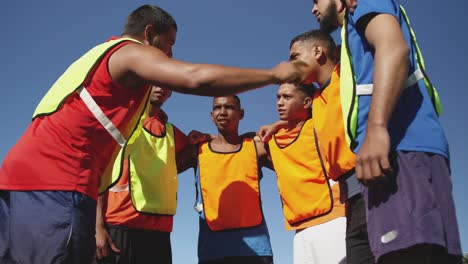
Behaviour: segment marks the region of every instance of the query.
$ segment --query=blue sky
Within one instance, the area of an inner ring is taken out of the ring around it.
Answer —
[[[112,35],[120,35],[125,19],[129,12],[141,5],[147,3],[159,5],[174,16],[179,27],[174,53],[175,58],[193,62],[214,63],[234,66],[268,68],[287,58],[290,39],[298,34],[318,26],[311,12],[312,0],[277,1],[257,0],[220,1],[210,0],[184,1],[180,0],[152,2],[103,0],[61,1],[56,0],[28,1],[5,1],[0,10],[1,33],[4,37],[0,44],[0,78],[2,85],[0,103],[0,118],[3,124],[0,133],[0,161],[5,155],[25,129],[38,102],[66,67],[91,47],[105,40]],[[466,161],[468,142],[466,135],[468,107],[466,103],[468,96],[467,81],[468,67],[466,63],[468,52],[462,45],[466,43],[466,29],[460,21],[466,16],[464,11],[468,9],[468,1],[448,0],[435,6],[436,1],[428,2],[401,0],[408,12],[426,62],[427,70],[440,95],[443,106],[441,120],[450,143],[453,189],[463,249],[468,252],[468,201],[465,188],[468,184],[468,166]],[[193,172],[188,171],[180,175],[178,208],[172,238],[174,263],[196,263],[198,222],[193,206],[195,195]],[[292,243],[293,233],[284,230],[282,213],[274,173],[264,169],[262,192],[264,213],[270,232],[276,263],[292,263]],[[174,94],[164,108],[170,116],[170,120],[186,133],[193,129],[213,133],[216,129],[209,118],[211,98]],[[272,122],[278,118],[275,108],[276,85],[239,95],[246,113],[240,127],[241,132],[257,130],[260,125]]]

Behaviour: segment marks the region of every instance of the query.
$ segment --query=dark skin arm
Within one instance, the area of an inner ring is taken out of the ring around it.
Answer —
[[[140,87],[148,82],[154,85],[167,88],[181,93],[211,96],[233,94],[250,90],[271,84],[277,84],[287,82],[299,82],[304,78],[300,65],[284,62],[269,70],[239,68],[208,64],[195,64],[172,59],[166,56],[163,52],[158,49],[148,45],[132,44],[128,44],[115,51],[109,61],[109,71],[113,80],[126,87],[133,88]]]
[[[270,140],[274,133],[276,133],[279,129],[287,127],[288,123],[287,121],[279,120],[272,124],[266,125],[265,125],[259,128],[257,135],[260,139],[263,142],[267,142]]]
[[[185,171],[190,168],[192,168],[196,166],[196,157],[198,149],[197,145],[188,144],[183,150],[178,153],[177,153],[176,157],[177,169],[178,173],[181,173]]]
[[[183,172],[189,168],[196,167],[197,163],[198,155],[198,148],[199,144],[212,140],[212,135],[200,132],[196,130],[192,130],[188,135],[189,144],[186,145],[183,150],[176,154],[176,158],[178,173]]]
[[[97,203],[96,220],[96,236],[95,234],[96,240],[96,259],[102,259],[109,256],[111,250],[116,253],[120,253],[120,249],[116,246],[106,228],[104,220],[106,199],[107,199],[107,192],[98,197]]]
[[[373,80],[374,88],[370,108],[365,139],[356,157],[356,176],[364,185],[369,185],[385,177],[384,175],[392,172],[389,161],[390,139],[387,127],[391,115],[404,87],[407,78],[409,65],[408,57],[409,49],[405,41],[399,24],[395,17],[387,14],[378,14],[370,20],[365,29],[365,37],[375,51],[374,59],[375,63]]]
[[[261,141],[259,137],[255,136],[254,139],[257,151],[257,158],[260,166],[262,167],[266,167],[274,171],[274,167],[269,153],[268,145]]]

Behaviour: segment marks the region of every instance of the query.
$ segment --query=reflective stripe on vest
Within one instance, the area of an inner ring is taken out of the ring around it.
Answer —
[[[352,55],[349,48],[348,33],[348,14],[347,12],[344,18],[343,25],[341,32],[342,45],[341,50],[341,69],[340,92],[341,101],[343,112],[343,119],[346,132],[346,139],[351,148],[353,150],[358,142],[355,142],[357,127],[358,103],[358,95],[371,95],[373,91],[373,84],[357,84],[355,73],[352,62]],[[437,115],[440,115],[442,110],[438,93],[430,81],[425,71],[424,61],[418,45],[416,39],[414,32],[410,25],[410,23],[404,8],[400,5],[400,10],[409,30],[411,38],[411,44],[416,48],[415,57],[417,65],[417,70],[410,75],[406,81],[405,88],[415,84],[420,80],[423,79],[427,91],[431,99]]]
[[[100,178],[99,189],[100,194],[104,193],[110,187],[116,183],[119,179],[112,177],[112,171],[115,166],[114,159],[120,154],[122,158],[126,156],[124,153],[126,145],[125,140],[120,131],[117,133],[118,130],[112,122],[107,122],[108,119],[99,107],[86,89],[83,89],[83,83],[94,68],[110,50],[119,44],[125,41],[130,41],[141,44],[139,41],[131,38],[121,38],[109,41],[101,44],[93,48],[73,63],[58,79],[48,91],[37,106],[32,118],[34,119],[40,116],[51,115],[60,109],[60,108],[69,96],[76,92],[80,92],[80,97],[93,114],[119,144],[112,154],[111,162],[106,167]],[[138,124],[138,120],[144,116],[146,103],[149,99],[150,89],[147,89],[146,99],[141,101],[135,114],[130,121],[124,131],[135,131]],[[117,171],[121,168],[117,166]]]
[[[87,107],[93,114],[99,122],[106,130],[117,142],[122,148],[126,144],[126,140],[118,129],[112,122],[104,113],[91,96],[87,90],[83,85],[78,92],[81,98]]]
[[[327,165],[326,161],[321,159],[314,132],[312,119],[308,119],[303,125],[298,136],[288,145],[280,147],[276,141],[276,135],[269,142],[269,147],[271,156],[277,176],[277,181],[283,207],[283,213],[286,220],[290,225],[298,225],[304,222],[327,214],[331,212],[333,207],[333,199],[328,177],[326,175]]]
[[[403,88],[408,88],[413,86],[414,85],[420,80],[424,78],[424,76],[421,70],[417,69],[414,73],[409,76],[405,83],[405,87]],[[373,91],[373,84],[360,84],[356,85],[356,93],[358,96],[361,95],[372,95]]]
[[[215,231],[238,229],[254,227],[260,225],[263,219],[260,197],[259,170],[255,142],[251,139],[244,139],[239,150],[233,152],[225,153],[216,152],[211,150],[209,143],[202,144],[199,149],[199,180],[201,195],[203,206],[195,206],[196,210],[203,210],[206,222],[210,230]]]

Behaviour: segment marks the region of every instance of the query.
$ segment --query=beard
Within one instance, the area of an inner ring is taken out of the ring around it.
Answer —
[[[336,25],[336,21],[338,21],[337,5],[334,1],[330,1],[329,5],[327,6],[325,14],[323,14],[322,18],[320,21],[320,29],[324,31],[329,34],[336,30],[339,27]]]

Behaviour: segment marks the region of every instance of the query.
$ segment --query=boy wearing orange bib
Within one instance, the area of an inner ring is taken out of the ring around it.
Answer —
[[[198,167],[196,177],[197,198],[195,208],[199,215],[199,234],[198,251],[199,263],[210,264],[222,263],[241,264],[247,263],[254,264],[269,264],[273,263],[272,251],[267,227],[262,210],[260,192],[261,166],[269,166],[267,154],[261,142],[239,136],[238,131],[239,121],[243,118],[244,112],[240,105],[240,99],[236,96],[214,97],[211,117],[218,130],[218,134],[214,139],[199,146],[197,154],[198,160]]]

